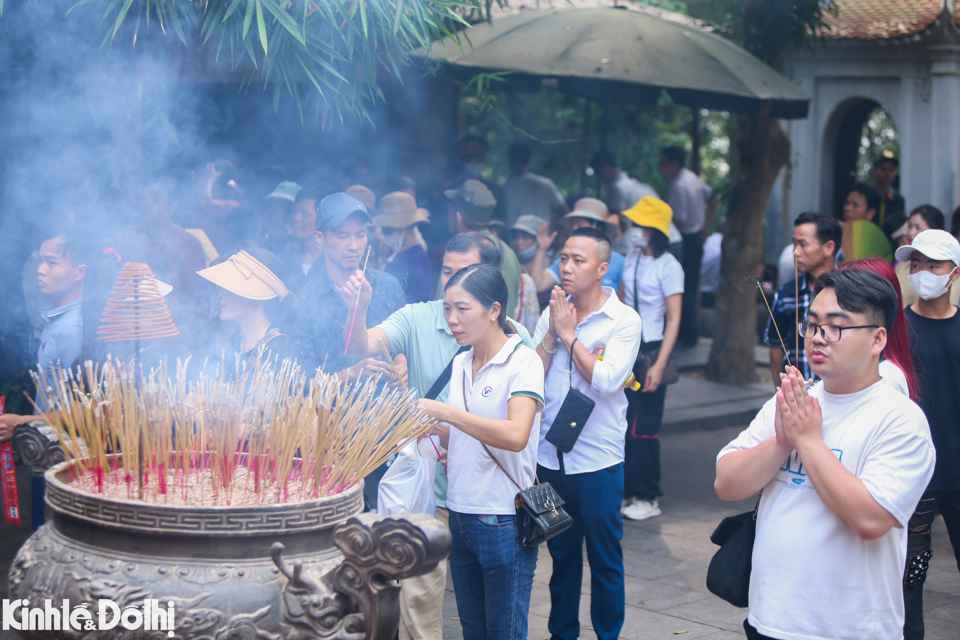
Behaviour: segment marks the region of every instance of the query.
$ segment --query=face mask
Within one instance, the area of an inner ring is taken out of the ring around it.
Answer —
[[[385,234],[383,237],[384,243],[392,252],[394,256],[403,244],[405,237],[405,228],[398,233]]]
[[[485,168],[485,163],[481,162],[472,162],[464,165],[464,170],[467,176],[471,178],[478,179],[481,177],[482,173]]]
[[[643,249],[648,245],[648,238],[644,236],[642,228],[631,226],[624,234],[626,242],[631,246],[636,248]]]
[[[517,256],[520,261],[523,262],[529,261],[535,257],[537,250],[537,245],[533,245],[522,251],[516,251]]]
[[[952,274],[936,275],[928,271],[920,271],[909,276],[911,285],[920,297],[925,300],[932,300],[938,298],[946,293],[949,285],[949,280]]]

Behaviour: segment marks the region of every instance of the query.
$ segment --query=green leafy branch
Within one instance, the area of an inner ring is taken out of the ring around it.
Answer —
[[[303,106],[312,98],[322,119],[351,117],[369,120],[367,107],[383,100],[381,81],[390,78],[402,82],[402,70],[413,62],[411,52],[443,37],[458,37],[458,33],[469,26],[467,19],[480,15],[489,18],[491,7],[507,0],[65,0],[58,1],[57,6],[67,4],[66,19],[79,19],[80,13],[89,11],[100,17],[99,33],[91,35],[104,48],[135,47],[146,39],[162,41],[173,36],[195,56],[211,55],[216,66],[224,65],[243,86],[258,84],[266,90],[272,87],[275,107],[284,93],[293,98],[303,119]],[[0,0],[1,17],[4,1]]]

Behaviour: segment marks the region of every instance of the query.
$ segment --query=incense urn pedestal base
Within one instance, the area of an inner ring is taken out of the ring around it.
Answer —
[[[54,516],[23,545],[13,563],[9,578],[10,599],[28,599],[30,607],[42,607],[48,598],[56,609],[67,599],[72,609],[86,602],[95,622],[89,629],[53,631],[36,629],[19,631],[23,638],[116,638],[126,640],[177,638],[184,640],[304,640],[316,638],[347,640],[394,640],[399,620],[399,579],[427,573],[449,554],[451,533],[440,521],[420,514],[398,519],[362,513],[362,484],[336,496],[297,503],[248,507],[178,507],[107,499],[71,487],[72,469],[64,462],[46,471],[46,501]],[[111,600],[122,610],[155,601],[165,614],[173,602],[173,630],[124,629],[121,624],[108,631],[97,627],[98,602]]]

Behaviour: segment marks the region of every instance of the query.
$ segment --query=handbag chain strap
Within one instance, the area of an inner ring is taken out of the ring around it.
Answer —
[[[517,488],[521,493],[524,489],[519,484],[492,453],[489,449],[486,444],[478,440],[486,452],[493,460],[497,466],[510,480]],[[465,371],[463,371],[462,380],[462,390],[465,410],[469,413],[469,409],[467,403],[467,398],[465,378]],[[535,475],[535,486],[540,484],[538,477]]]

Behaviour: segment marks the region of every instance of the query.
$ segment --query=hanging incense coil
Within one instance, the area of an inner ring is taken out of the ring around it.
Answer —
[[[173,337],[179,335],[179,331],[173,322],[153,273],[147,264],[139,263],[125,263],[120,271],[101,319],[96,339],[111,342],[132,341]]]

